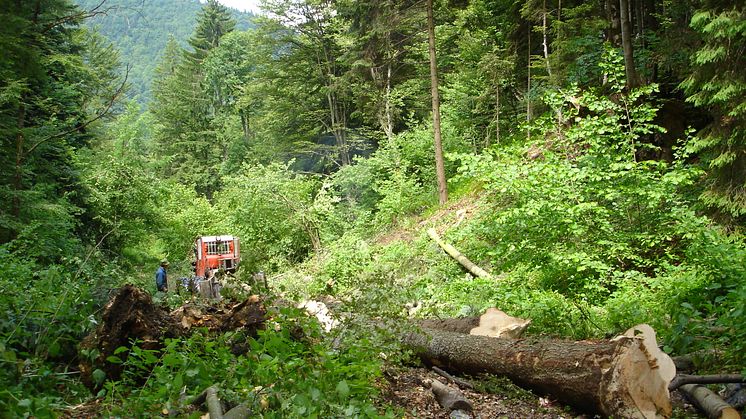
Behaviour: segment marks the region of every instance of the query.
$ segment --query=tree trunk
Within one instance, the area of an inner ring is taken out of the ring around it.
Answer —
[[[621,337],[607,341],[582,341],[578,342],[543,339],[513,339],[495,338],[424,329],[421,333],[411,333],[404,337],[404,342],[413,349],[427,363],[470,374],[489,373],[508,377],[518,384],[544,394],[548,394],[579,410],[620,418],[648,418],[671,415],[671,410],[667,381],[662,378],[654,361],[650,360],[643,339],[632,337]]]
[[[530,98],[531,90],[531,26],[529,22],[528,37],[527,45],[528,43],[527,60],[527,80],[526,103],[526,120],[527,124],[526,128],[527,132],[527,140],[531,141],[530,140],[531,136],[530,124],[531,120],[531,96]]]
[[[496,144],[500,144],[500,87],[499,82],[496,81],[495,95],[496,103],[495,117],[496,131]],[[489,146],[489,143],[486,145]]]
[[[627,80],[627,84],[628,90],[639,86],[639,78],[636,71],[634,61],[634,55],[631,34],[631,26],[628,0],[619,0],[619,5],[621,28],[621,35],[624,54],[625,71]]]
[[[741,419],[740,414],[731,406],[724,401],[716,394],[705,387],[694,384],[685,384],[678,389],[685,394],[689,400],[693,402],[698,409],[707,415],[710,419]]]
[[[11,215],[15,218],[16,222],[20,216],[21,204],[21,200],[20,196],[23,183],[23,167],[25,141],[25,136],[23,132],[25,125],[25,118],[26,108],[25,104],[21,103],[18,113],[17,119],[16,150],[15,168],[13,184],[13,193]],[[12,232],[11,237],[15,238],[15,232]]]
[[[454,410],[473,411],[473,405],[458,389],[449,387],[438,380],[432,380],[429,385],[439,404],[450,412]]]
[[[618,47],[620,44],[620,35],[621,29],[620,29],[619,6],[616,0],[605,0],[605,9],[609,23],[609,25],[606,37],[607,37],[607,41],[611,43],[613,47]]]
[[[438,86],[437,61],[436,60],[434,23],[433,12],[433,0],[427,0],[427,7],[428,31],[431,81],[432,104],[435,153],[436,170],[439,200],[440,205],[444,205],[447,201],[448,197],[443,155],[441,133],[440,108]]]
[[[547,28],[547,19],[546,0],[543,3],[542,25],[543,45],[543,50],[545,62],[547,73],[550,79],[552,75],[548,55],[548,51]]]
[[[472,274],[476,277],[487,279],[494,279],[488,272],[476,265],[454,247],[451,245],[443,241],[438,235],[435,229],[431,228],[427,232],[430,237],[451,257],[458,262]]]

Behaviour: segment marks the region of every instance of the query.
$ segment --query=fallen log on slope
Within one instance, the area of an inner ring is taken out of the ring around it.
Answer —
[[[605,416],[621,418],[649,418],[670,416],[671,410],[667,381],[660,375],[659,364],[665,362],[650,358],[651,351],[642,338],[625,336],[606,341],[568,341],[544,339],[514,339],[494,338],[427,329],[406,335],[404,340],[426,363],[469,374],[489,373],[508,377],[519,385],[556,398],[560,401],[582,411],[599,413]]]
[[[442,240],[434,228],[430,228],[427,232],[430,237],[450,256],[476,277],[487,279],[496,279],[486,271],[475,264],[460,252],[456,248]]]

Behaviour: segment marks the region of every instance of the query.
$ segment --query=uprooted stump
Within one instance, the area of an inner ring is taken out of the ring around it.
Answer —
[[[100,325],[82,341],[80,346],[82,353],[95,354],[93,358],[89,356],[81,356],[80,370],[83,383],[92,390],[101,384],[92,376],[97,369],[102,370],[108,380],[120,380],[124,365],[120,363],[114,363],[106,361],[119,347],[130,347],[131,343],[136,340],[141,348],[151,350],[158,350],[162,348],[164,339],[188,336],[193,328],[205,328],[213,332],[222,332],[230,330],[243,330],[249,335],[255,335],[257,330],[263,328],[266,317],[266,311],[259,298],[255,296],[236,304],[226,307],[200,306],[193,304],[187,304],[169,313],[166,309],[155,304],[148,293],[132,285],[124,285],[110,300],[105,306]],[[126,359],[127,352],[115,355],[121,359]]]

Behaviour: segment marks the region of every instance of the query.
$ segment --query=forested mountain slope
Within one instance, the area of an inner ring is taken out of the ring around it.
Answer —
[[[155,68],[171,36],[182,46],[186,46],[186,41],[192,32],[199,12],[203,5],[199,0],[160,0],[156,1],[134,0],[108,0],[96,10],[104,12],[86,20],[85,24],[90,27],[97,27],[98,31],[111,41],[120,52],[122,65],[130,67],[129,79],[131,86],[129,97],[135,98],[141,103],[147,103],[151,97],[150,90]],[[244,30],[252,26],[253,14],[231,9],[230,11],[236,22],[237,29]],[[90,10],[101,4],[101,0],[76,0],[75,3],[84,8]]]
[[[147,417],[193,413],[183,400],[219,386],[221,399],[269,417],[428,417],[386,393],[396,372],[408,368],[411,357],[390,325],[408,329],[422,318],[472,317],[494,307],[523,320],[528,343],[560,338],[572,341],[604,340],[643,322],[653,327],[666,354],[691,358],[697,374],[746,372],[746,71],[746,6],[743,1],[670,0],[432,0],[271,0],[251,30],[216,0],[198,2],[107,2],[124,8],[92,19],[69,0],[0,1],[0,274],[0,417],[101,416]],[[223,307],[192,294],[186,285],[211,281],[196,270],[195,237],[230,235],[240,237],[241,266],[232,277],[218,268],[209,273],[223,283]],[[247,330],[206,329],[198,310],[234,320],[230,312],[266,301],[267,328]],[[329,334],[295,305],[308,300],[325,301],[345,326]],[[122,61],[141,67],[130,79],[136,92],[152,92],[146,108],[123,95]],[[489,275],[467,271],[427,235],[430,229]],[[147,314],[111,324],[107,302],[122,289],[130,291],[119,313]],[[164,320],[180,326],[162,336],[160,324],[144,330],[139,319]],[[98,23],[125,50],[122,56],[89,26]],[[101,341],[88,337],[105,330],[142,333]],[[168,265],[167,290],[157,290],[154,273]],[[398,383],[427,394],[418,378]],[[481,417],[529,417],[513,410]],[[274,308],[279,300],[297,303]]]

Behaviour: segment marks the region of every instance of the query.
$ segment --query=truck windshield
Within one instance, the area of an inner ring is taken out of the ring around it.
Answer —
[[[206,245],[206,251],[208,255],[214,255],[225,254],[230,252],[229,247],[229,242],[207,242]]]

